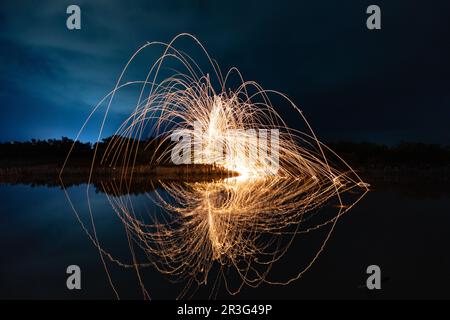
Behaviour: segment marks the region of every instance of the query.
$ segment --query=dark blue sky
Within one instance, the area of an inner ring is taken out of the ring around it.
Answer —
[[[328,140],[347,140],[395,143],[403,140],[450,144],[450,1],[398,1],[215,1],[200,0],[186,1],[8,1],[0,3],[0,141],[46,138],[74,137],[91,109],[114,85],[116,79],[131,54],[146,41],[167,41],[180,32],[190,32],[199,38],[224,69],[237,65],[247,80],[255,80],[265,87],[285,92],[301,107],[321,138]],[[375,3],[382,9],[382,31],[368,31],[365,26],[367,5]],[[77,31],[66,30],[66,6],[77,3],[82,9],[82,29]],[[94,132],[89,128],[83,140],[94,140]],[[124,115],[117,112],[111,116],[118,121]]]

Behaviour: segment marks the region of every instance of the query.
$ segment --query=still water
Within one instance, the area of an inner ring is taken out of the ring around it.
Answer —
[[[354,298],[358,299],[405,298],[450,298],[450,254],[448,248],[450,241],[450,190],[433,184],[423,185],[398,185],[375,187],[350,211],[340,219],[326,248],[314,266],[300,279],[286,286],[261,285],[257,289],[246,287],[236,296],[229,296],[223,288],[218,290],[216,298],[294,299],[335,298],[339,299]],[[107,279],[98,251],[81,227],[70,207],[62,189],[58,187],[19,185],[1,185],[0,190],[0,257],[0,298],[63,299],[110,299],[115,298]],[[99,240],[112,248],[118,256],[129,257],[130,252],[123,225],[112,212],[104,193],[92,192],[91,201],[95,208],[95,221]],[[152,299],[172,299],[177,297],[183,285],[173,283],[151,267],[142,271],[146,288]],[[142,299],[136,275],[133,270],[110,266],[111,276],[122,299]],[[310,245],[310,240],[304,241],[294,241],[285,258],[272,270],[275,276],[286,273],[294,274],[304,262],[302,258],[304,247]],[[379,265],[382,272],[382,289],[376,292],[365,289],[366,267],[373,264]],[[82,275],[82,289],[69,291],[66,287],[66,267],[74,264],[80,266]],[[86,185],[68,187],[74,204],[84,206]],[[208,298],[211,291],[208,285],[196,293],[192,298]],[[146,202],[146,209],[158,213],[161,209]]]

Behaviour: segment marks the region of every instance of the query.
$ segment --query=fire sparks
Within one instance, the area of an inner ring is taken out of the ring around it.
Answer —
[[[262,283],[286,284],[299,278],[310,268],[324,248],[338,219],[363,197],[369,188],[342,159],[319,141],[300,109],[285,94],[261,88],[255,81],[245,81],[237,69],[233,67],[224,75],[197,39],[190,34],[181,34],[167,44],[157,42],[145,44],[131,57],[113,89],[94,109],[80,132],[101,107],[106,105],[99,133],[100,140],[115,98],[123,88],[133,85],[142,86],[136,105],[122,124],[104,152],[96,152],[92,163],[99,160],[122,170],[121,179],[103,182],[111,190],[118,190],[107,197],[113,211],[124,224],[132,251],[139,250],[145,253],[146,261],[138,261],[133,252],[133,261],[119,262],[100,244],[95,231],[94,208],[88,200],[88,207],[94,232],[87,233],[98,248],[106,269],[108,259],[122,266],[135,268],[145,297],[150,297],[140,277],[143,267],[152,266],[173,279],[186,282],[186,290],[179,295],[183,296],[195,285],[207,284],[212,269],[216,266],[220,269],[219,274],[229,292],[235,294],[245,285],[255,287]],[[163,219],[149,213],[150,222],[142,220],[143,213],[133,207],[133,198],[118,192],[121,186],[131,186],[140,140],[149,137],[159,138],[161,151],[149,162],[158,163],[164,159],[178,157],[179,163],[195,163],[212,164],[224,169],[237,172],[238,176],[211,182],[177,183],[162,181],[164,194],[157,190],[147,196],[167,213]],[[270,279],[270,273],[273,265],[285,255],[295,237],[328,227],[323,243],[308,263],[287,279]],[[123,82],[123,78],[131,64],[145,50],[156,46],[163,48],[163,53],[150,68],[144,80]],[[192,58],[175,47],[176,42],[183,38],[191,39],[201,49],[211,71],[206,74]],[[278,112],[283,108],[293,109],[305,130],[291,129]],[[337,204],[336,211],[332,216],[318,217],[313,223],[312,214],[334,199]],[[345,203],[343,194],[358,191],[358,196],[349,203]],[[237,284],[227,280],[229,272],[234,272],[239,280]],[[171,149],[163,149],[174,142],[179,144]],[[92,164],[90,179],[95,168]],[[115,288],[109,273],[110,284]]]

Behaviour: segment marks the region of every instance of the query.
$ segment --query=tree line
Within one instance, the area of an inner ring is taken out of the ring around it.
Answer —
[[[110,136],[97,143],[75,141],[69,138],[40,140],[34,139],[22,142],[17,141],[0,143],[0,165],[5,166],[9,166],[45,164],[62,164],[65,160],[70,150],[71,151],[70,164],[79,165],[86,165],[90,164],[93,158],[95,149],[97,148],[97,153],[96,157],[98,164],[105,165],[111,165],[120,164],[130,159],[124,157],[125,152],[114,153],[108,146],[113,144],[123,152],[128,146],[128,155],[132,155],[137,164],[143,164],[158,159],[163,163],[169,162],[165,152],[171,147],[170,142],[164,142],[159,138],[151,138],[144,140],[134,140],[118,136]]]
[[[72,147],[72,153],[70,159],[73,164],[79,165],[90,164],[93,157],[95,148],[97,148],[97,161],[103,160],[102,165],[119,165],[128,159],[124,158],[124,154],[132,154],[137,164],[148,164],[157,160],[161,164],[170,164],[170,149],[172,145],[170,141],[164,141],[160,138],[152,138],[137,141],[118,136],[111,136],[97,143],[75,141],[69,138],[38,140],[34,139],[22,142],[6,142],[0,143],[0,166],[46,164],[62,164]],[[391,146],[371,143],[335,142],[327,145],[350,164],[359,165],[413,165],[450,166],[450,147],[436,144],[412,143],[404,142]],[[128,146],[128,152],[108,153],[109,144],[115,144],[117,150],[118,146],[122,146],[121,152]]]

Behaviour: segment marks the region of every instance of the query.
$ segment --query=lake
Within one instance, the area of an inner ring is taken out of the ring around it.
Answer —
[[[230,296],[223,287],[219,287],[213,297],[219,298],[288,299],[332,299],[450,298],[450,255],[447,247],[450,242],[450,192],[448,187],[432,183],[421,185],[381,183],[373,186],[372,190],[353,208],[340,219],[325,249],[311,269],[301,278],[288,285],[277,285],[261,284],[257,289],[246,286],[235,296]],[[1,209],[0,220],[1,263],[0,276],[0,298],[53,299],[111,299],[115,296],[110,286],[97,249],[84,231],[70,207],[63,190],[59,187],[4,184],[0,186]],[[113,250],[116,256],[130,259],[130,250],[123,224],[112,211],[105,193],[97,192],[92,187],[90,199],[95,209],[94,213],[96,229],[100,242]],[[142,270],[143,281],[151,299],[172,299],[177,297],[184,285],[173,282],[150,266]],[[305,263],[305,247],[318,245],[313,238],[305,241],[295,238],[284,259],[275,264],[271,273],[275,277],[287,274],[294,275]],[[123,299],[143,299],[135,271],[109,264],[109,269],[116,288]],[[370,291],[364,288],[367,276],[366,267],[373,264],[379,265],[382,273],[382,290]],[[74,264],[80,266],[82,275],[82,290],[67,290],[66,285],[66,267]],[[86,210],[85,200],[86,184],[67,188],[74,204]],[[192,298],[209,298],[213,281],[195,292]],[[142,201],[142,207],[156,215],[162,210],[150,201]],[[88,217],[82,216],[83,222],[89,222]]]

